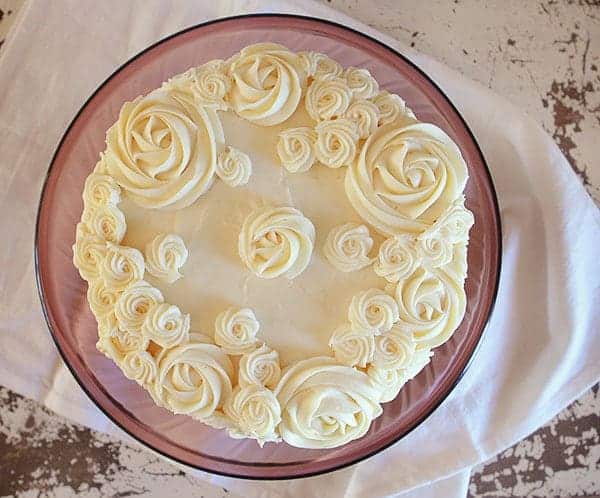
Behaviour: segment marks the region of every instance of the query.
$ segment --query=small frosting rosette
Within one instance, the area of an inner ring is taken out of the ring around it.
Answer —
[[[144,280],[140,280],[135,282],[128,287],[121,293],[116,302],[114,308],[115,315],[120,329],[133,332],[140,331],[148,313],[155,305],[163,303],[164,299],[160,290],[152,286]]]
[[[357,330],[366,330],[371,331],[375,334],[379,334],[390,330],[399,317],[398,305],[392,296],[379,289],[372,288],[361,292],[354,296],[351,301],[348,312],[348,318],[353,327]]]
[[[409,235],[399,235],[388,238],[384,241],[380,247],[377,260],[373,268],[376,274],[384,278],[389,282],[397,282],[401,279],[411,274],[419,263],[421,258],[414,237]]]
[[[182,276],[179,270],[185,263],[188,257],[188,251],[183,240],[179,235],[173,234],[159,234],[150,242],[145,246],[146,266],[146,270],[153,276],[168,283],[173,283]]]
[[[269,279],[281,276],[292,279],[299,275],[307,266],[311,259],[315,236],[315,228],[311,221],[295,208],[289,207],[283,207],[275,208],[265,207],[250,214],[244,222],[239,237],[239,253],[242,260],[246,265],[256,276]]]
[[[154,382],[158,370],[155,359],[146,351],[134,351],[125,355],[120,365],[121,368],[126,377],[145,387],[149,387]]]
[[[358,366],[364,368],[372,361],[375,349],[375,342],[373,334],[370,330],[353,328],[351,324],[344,324],[336,329],[330,338],[329,345],[333,351],[335,357],[339,362],[349,366]]]
[[[468,174],[466,165],[457,146],[442,130],[431,124],[418,123],[404,126],[390,125],[379,128],[365,143],[358,158],[347,171],[345,183],[346,192],[351,203],[361,217],[384,235],[399,235],[404,232],[419,233],[428,228],[462,194]]]
[[[378,126],[379,118],[379,109],[374,103],[368,100],[363,99],[354,101],[348,108],[345,114],[345,117],[356,123],[360,139],[365,139],[375,132]]]
[[[315,151],[316,133],[310,127],[299,127],[297,128],[289,128],[280,133],[277,145],[277,153],[282,165],[291,173],[307,172],[315,162]]]
[[[318,52],[308,51],[298,53],[308,75],[309,76],[317,80],[329,80],[341,76],[343,72],[343,67],[336,61],[324,54]]]
[[[100,275],[106,287],[121,291],[125,289],[134,282],[143,278],[145,270],[145,264],[143,255],[137,249],[125,246],[121,246],[108,243],[105,256],[100,269]]]
[[[362,68],[350,67],[345,70],[344,75],[346,81],[355,99],[368,99],[375,96],[379,92],[379,87],[377,82],[366,68]]]
[[[107,132],[107,149],[105,160],[109,173],[134,201],[143,207],[180,209],[191,204],[211,186],[216,160],[216,144],[224,141],[222,128],[214,109],[197,106],[164,90],[158,90],[123,105],[117,122]]]
[[[230,73],[235,83],[230,93],[232,107],[238,115],[256,124],[264,126],[272,126],[283,122],[293,114],[298,106],[306,80],[304,65],[298,55],[290,51],[284,46],[272,43],[260,43],[246,47],[235,57],[230,66]]]
[[[411,361],[416,349],[416,344],[412,332],[403,329],[397,325],[385,333],[380,335],[375,338],[375,345],[372,363],[376,366],[385,369],[393,369],[406,368]]]
[[[276,442],[281,440],[276,430],[281,420],[281,411],[279,403],[272,391],[254,384],[243,387],[236,387],[229,401],[224,407],[224,412],[233,422],[235,426],[228,431],[233,438],[255,438],[261,447],[267,442]]]
[[[372,101],[377,107],[379,111],[379,125],[381,126],[392,123],[398,120],[402,120],[406,121],[417,120],[412,110],[406,106],[406,104],[402,98],[396,94],[392,94],[384,90],[374,97]]]
[[[248,308],[239,309],[232,307],[219,314],[216,319],[215,324],[215,341],[227,354],[238,355],[248,353],[256,348],[257,336],[260,326],[253,311]]]
[[[250,157],[243,152],[231,146],[227,146],[218,154],[216,172],[218,177],[229,186],[235,188],[247,184],[252,173],[252,165]]]
[[[335,78],[324,80],[317,80],[312,83],[306,92],[305,101],[306,110],[311,118],[316,121],[328,120],[338,118],[345,114],[349,106],[352,99],[352,94],[346,82],[340,78]]]
[[[111,314],[112,314],[116,303],[120,296],[120,292],[106,287],[101,279],[97,279],[90,282],[88,286],[87,296],[87,300],[91,310],[95,317],[101,320]]]
[[[166,89],[172,89],[176,92],[181,91],[190,93],[197,104],[204,107],[209,107],[218,110],[228,110],[228,105],[226,100],[232,85],[231,77],[228,74],[228,68],[226,63],[222,60],[216,59],[198,67],[192,68],[186,72],[175,77],[165,84]]]
[[[352,440],[362,437],[368,430],[372,420],[381,414],[382,410],[379,404],[380,394],[367,375],[351,367],[340,364],[331,357],[317,357],[297,362],[284,373],[275,392],[281,406],[282,420],[280,426],[280,432],[284,441],[293,446],[304,448],[331,448],[340,446]]]
[[[101,265],[105,258],[107,250],[106,243],[103,239],[93,234],[86,225],[82,223],[78,223],[76,229],[76,239],[73,248],[73,260],[74,266],[78,269],[81,276],[85,281],[90,281],[100,277],[101,271]]]
[[[344,118],[340,118],[335,120],[319,122],[315,129],[317,136],[315,148],[316,158],[324,165],[331,168],[338,168],[352,163],[356,155],[357,148],[357,144],[359,137],[357,126],[354,122]]]
[[[329,233],[324,244],[323,251],[326,257],[335,268],[343,272],[350,272],[359,270],[371,264],[372,260],[369,255],[373,245],[373,241],[366,226],[355,223],[348,223],[333,228]]]
[[[106,205],[117,205],[121,199],[120,188],[114,178],[108,175],[96,173],[92,173],[86,179],[82,197],[87,208],[95,208]],[[105,160],[102,158],[101,163]]]
[[[154,306],[147,312],[141,330],[143,335],[163,348],[171,348],[187,341],[189,336],[190,324],[190,316],[182,313],[177,306],[166,303],[162,303]]]
[[[462,320],[465,312],[466,304],[466,297],[462,280],[457,281],[440,269],[428,269],[424,267],[418,267],[412,274],[398,282],[395,295],[399,310],[399,326],[403,329],[412,331],[419,349],[430,349],[444,343],[456,329]]]
[[[281,369],[279,361],[279,355],[277,351],[269,348],[265,343],[258,348],[245,354],[240,358],[238,372],[240,386],[245,386],[253,384],[270,388],[274,388],[280,379],[281,373]]]
[[[126,232],[126,222],[124,214],[120,211],[116,205],[112,204],[104,204],[92,208],[86,207],[82,215],[82,221],[93,234],[106,241],[115,244],[120,244],[124,237]]]

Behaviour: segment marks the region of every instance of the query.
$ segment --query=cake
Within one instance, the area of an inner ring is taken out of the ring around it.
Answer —
[[[168,79],[161,87],[122,106],[117,122],[106,133],[106,146],[83,189],[84,208],[75,233],[74,264],[88,285],[87,300],[99,326],[97,348],[117,365],[126,377],[143,387],[158,406],[225,431],[230,437],[255,439],[259,445],[282,442],[301,448],[334,448],[363,436],[387,403],[428,364],[435,348],[447,341],[460,324],[465,313],[468,233],[474,221],[463,194],[469,172],[458,147],[445,132],[432,124],[420,122],[401,97],[383,90],[367,69],[343,66],[326,55],[314,52],[293,52],[278,44],[264,43],[248,46],[227,60],[214,60]]]

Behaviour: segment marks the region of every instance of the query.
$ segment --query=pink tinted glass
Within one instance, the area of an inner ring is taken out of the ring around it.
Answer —
[[[130,61],[103,84],[84,106],[66,133],[55,155],[41,199],[36,244],[38,283],[49,327],[65,361],[89,396],[103,412],[135,438],[162,454],[187,465],[212,472],[241,477],[274,479],[298,477],[325,472],[353,463],[377,452],[396,441],[424,420],[445,398],[462,375],[479,341],[493,305],[499,277],[501,236],[495,195],[487,168],[476,143],[459,114],[437,87],[422,73],[397,53],[377,42],[347,28],[317,20],[290,16],[270,15],[227,19],[192,28],[157,44]],[[95,349],[96,323],[86,303],[86,286],[73,266],[71,248],[82,209],[81,193],[86,176],[91,172],[104,145],[105,130],[116,120],[122,103],[157,87],[170,76],[215,58],[227,58],[245,46],[256,42],[279,42],[295,51],[314,50],[325,52],[343,65],[368,68],[384,89],[402,96],[420,119],[440,126],[458,143],[468,165],[470,177],[466,192],[467,206],[476,215],[468,253],[469,271],[466,287],[468,301],[465,319],[450,341],[436,350],[432,363],[402,390],[397,399],[384,405],[384,414],[374,421],[366,436],[340,448],[329,450],[303,450],[283,444],[268,444],[262,449],[252,440],[236,440],[187,417],[174,415],[156,406],[144,390],[124,377],[118,368]]]

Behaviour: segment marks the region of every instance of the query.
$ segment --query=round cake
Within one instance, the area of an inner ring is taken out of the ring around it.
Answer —
[[[125,376],[145,388],[156,404],[176,414],[184,414],[236,437],[308,448],[333,448],[363,436],[387,403],[428,364],[435,348],[447,341],[461,323],[465,311],[468,233],[474,221],[463,194],[469,171],[457,146],[444,131],[432,124],[420,122],[401,97],[381,89],[367,69],[343,66],[326,55],[314,52],[294,52],[276,43],[250,45],[227,60],[214,60],[169,79],[162,87],[123,105],[116,123],[106,133],[106,147],[84,185],[82,218],[76,229],[73,262],[88,285],[87,299],[98,324],[98,349],[117,364]]]

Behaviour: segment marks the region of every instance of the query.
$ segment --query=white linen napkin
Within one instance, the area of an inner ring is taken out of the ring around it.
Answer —
[[[382,497],[417,488],[410,496],[465,496],[470,468],[535,430],[600,378],[600,214],[557,147],[541,128],[508,102],[443,65],[362,24],[311,0],[280,2],[232,0],[208,3],[155,0],[120,1],[62,0],[49,5],[43,0],[29,0],[23,7],[0,57],[0,122],[2,149],[0,176],[0,224],[3,241],[0,248],[0,383],[78,422],[128,439],[86,398],[60,360],[43,321],[35,287],[33,259],[33,231],[40,188],[53,151],[69,122],[87,97],[117,66],[161,37],[211,18],[255,11],[295,12],[332,19],[372,35],[408,56],[440,85],[469,123],[490,166],[500,201],[504,249],[500,291],[496,307],[475,361],[452,394],[425,423],[394,446],[358,465],[325,476],[280,483],[252,482],[194,473],[250,497],[319,496]]]

